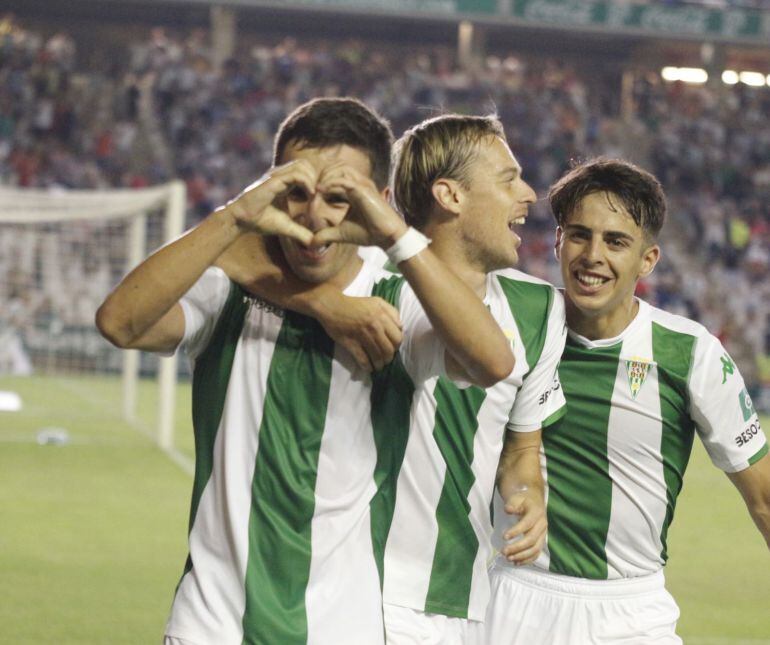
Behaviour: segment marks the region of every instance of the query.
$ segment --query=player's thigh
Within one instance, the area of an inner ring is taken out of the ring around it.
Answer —
[[[484,645],[484,624],[479,621],[475,621],[424,612],[394,605],[384,604],[384,618],[386,638],[386,645]]]
[[[635,597],[612,600],[605,600],[590,609],[589,633],[596,636],[595,643],[632,643],[636,645],[682,645],[682,640],[676,634],[676,625],[680,614],[678,606],[671,595],[664,588]]]
[[[583,608],[575,599],[565,595],[555,594],[524,583],[506,572],[497,571],[493,568],[490,573],[491,596],[487,611],[485,623],[485,645],[572,645],[581,641],[578,639],[584,637],[586,623]]]

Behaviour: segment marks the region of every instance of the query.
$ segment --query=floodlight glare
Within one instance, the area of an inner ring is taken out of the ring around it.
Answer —
[[[702,84],[708,80],[708,75],[705,69],[699,68],[690,68],[684,67],[680,68],[674,67],[664,67],[661,71],[662,78],[667,81],[681,81],[687,83]]]
[[[745,71],[740,73],[739,77],[741,82],[749,86],[758,87],[766,85],[766,80],[764,74],[757,72],[753,72]]]
[[[725,70],[722,74],[722,81],[726,84],[733,85],[739,83],[739,76],[737,72],[733,70]]]

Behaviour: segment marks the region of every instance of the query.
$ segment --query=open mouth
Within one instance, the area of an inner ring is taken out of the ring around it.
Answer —
[[[526,218],[527,217],[522,216],[517,218],[510,221],[509,220],[508,227],[513,233],[515,227],[518,226],[525,224]]]
[[[573,276],[579,284],[589,289],[595,290],[599,288],[611,279],[594,274],[582,271],[574,271]]]
[[[329,243],[321,246],[307,247],[295,242],[294,245],[297,252],[304,259],[311,261],[320,261],[328,252],[331,246]]]

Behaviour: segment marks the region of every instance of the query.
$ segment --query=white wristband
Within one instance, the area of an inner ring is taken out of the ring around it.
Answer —
[[[392,265],[397,265],[411,258],[427,248],[431,240],[413,227],[409,227],[405,233],[390,247],[385,251]]]

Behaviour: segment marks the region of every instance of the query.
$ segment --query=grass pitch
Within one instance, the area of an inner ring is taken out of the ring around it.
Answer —
[[[191,476],[155,446],[151,439],[157,397],[153,383],[142,383],[139,392],[139,420],[133,426],[122,420],[118,381],[110,378],[0,378],[0,389],[18,392],[25,403],[22,412],[0,412],[0,567],[4,592],[0,607],[0,643],[31,645],[159,644],[172,597],[185,561]],[[770,554],[750,519],[740,497],[724,475],[711,465],[698,439],[669,537],[670,564],[666,568],[668,586],[682,610],[678,631],[688,645],[770,645]],[[178,386],[176,446],[183,458],[192,459],[193,445],[190,423],[190,387]],[[71,442],[66,446],[36,444],[38,430],[52,426],[67,429]]]

